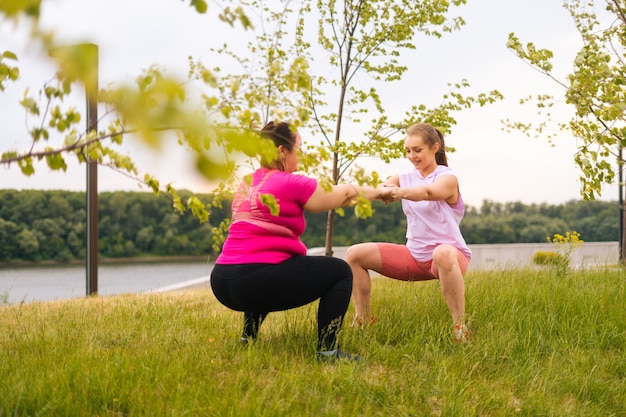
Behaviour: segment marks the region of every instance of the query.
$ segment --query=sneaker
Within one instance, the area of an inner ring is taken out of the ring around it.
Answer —
[[[239,344],[243,346],[246,346],[255,341],[254,340],[254,339],[250,337],[242,336],[239,340]]]
[[[464,324],[456,324],[454,327],[454,338],[456,343],[464,343],[469,341],[469,331],[466,325]]]
[[[328,351],[318,351],[316,355],[318,362],[333,363],[339,361],[347,361],[358,362],[362,359],[360,356],[347,353],[339,349]]]

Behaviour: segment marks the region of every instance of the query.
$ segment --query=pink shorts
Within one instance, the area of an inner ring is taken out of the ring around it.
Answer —
[[[387,277],[399,280],[408,281],[414,281],[438,279],[439,275],[437,269],[431,260],[425,262],[417,261],[411,254],[405,245],[389,243],[376,243],[380,253],[381,259],[381,274]],[[469,266],[469,260],[461,251],[457,249],[457,257],[462,274],[465,274]]]

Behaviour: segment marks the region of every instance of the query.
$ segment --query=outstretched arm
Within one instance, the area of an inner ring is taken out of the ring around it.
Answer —
[[[368,186],[361,186],[353,184],[342,184],[331,187],[333,188],[328,192],[318,185],[316,189],[304,206],[305,210],[312,212],[321,212],[330,210],[353,204],[359,195],[361,195],[370,200],[381,199],[390,192],[379,188],[375,188]]]
[[[450,204],[455,204],[458,199],[458,181],[455,175],[444,175],[437,178],[432,184],[424,185],[420,185],[413,187],[402,187],[391,185],[386,186],[390,189],[389,194],[382,198],[386,203],[403,199],[414,201],[440,201],[444,200]]]

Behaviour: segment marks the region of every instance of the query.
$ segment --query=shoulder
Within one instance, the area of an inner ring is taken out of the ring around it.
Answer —
[[[453,170],[449,167],[444,165],[438,165],[434,172],[432,173],[436,175],[436,176],[447,175],[456,175]]]
[[[294,185],[300,187],[304,187],[308,188],[311,187],[315,188],[317,185],[317,180],[303,175],[290,173],[279,171],[279,175],[282,176],[282,180],[289,184]]]
[[[286,196],[289,196],[295,200],[299,201],[308,199],[317,187],[317,180],[303,175],[289,173],[281,171],[277,171],[268,181],[271,185],[272,188],[276,188],[279,193]]]
[[[448,167],[443,165],[439,165],[429,176],[433,180],[431,181],[436,181],[440,179],[444,179],[447,181],[454,181],[454,182],[458,181],[456,174],[452,169]]]
[[[268,178],[268,181],[285,183],[298,184],[313,184],[317,185],[317,180],[303,175],[291,173],[286,172],[278,170],[272,170]],[[263,176],[262,173],[259,178]]]

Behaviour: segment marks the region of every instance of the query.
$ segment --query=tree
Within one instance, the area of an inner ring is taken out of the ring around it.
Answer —
[[[106,109],[100,119],[108,122],[106,127],[98,131],[80,128],[81,111],[64,105],[63,100],[69,95],[76,84],[85,84],[94,72],[93,58],[86,48],[59,46],[52,33],[43,32],[39,26],[42,0],[6,0],[0,2],[0,19],[12,21],[16,24],[32,24],[31,39],[43,45],[44,50],[53,51],[59,70],[53,80],[43,86],[34,94],[27,90],[20,104],[27,115],[28,133],[32,144],[25,150],[5,149],[0,156],[0,165],[18,165],[24,175],[32,175],[35,171],[34,161],[43,160],[51,170],[66,170],[68,158],[75,158],[80,164],[88,161],[107,166],[133,178],[151,188],[155,193],[166,192],[171,195],[174,207],[181,212],[189,209],[202,221],[208,220],[208,210],[194,195],[183,202],[174,188],[169,184],[163,185],[149,173],[142,176],[132,159],[119,152],[119,147],[126,138],[157,143],[168,137],[177,136],[180,145],[194,149],[198,169],[210,178],[228,178],[232,170],[231,164],[210,153],[209,149],[216,144],[215,138],[219,136],[219,145],[228,152],[244,150],[252,155],[262,153],[264,148],[253,141],[248,131],[214,123],[200,108],[193,106],[185,81],[165,76],[160,68],[156,66],[148,69],[138,76],[134,85],[117,85],[113,83],[97,92],[97,102]],[[20,72],[18,56],[12,51],[0,51],[0,91],[4,91],[8,84],[18,79]],[[251,29],[249,21],[239,6],[223,6],[219,15],[220,20],[232,25],[238,23],[245,29]],[[188,0],[189,4],[199,13],[207,12],[207,3],[203,0]]]
[[[0,259],[5,260],[15,260],[19,256],[20,250],[19,244],[17,236],[20,230],[19,226],[13,222],[0,218]]]
[[[465,24],[461,17],[448,18],[449,9],[465,4],[465,0],[442,1],[386,0],[373,1],[357,0],[338,2],[333,0],[329,3],[318,1],[316,12],[321,13],[315,31],[319,34],[319,46],[328,58],[328,64],[339,77],[331,79],[325,76],[316,76],[310,97],[315,128],[323,136],[323,143],[316,150],[321,154],[329,156],[331,164],[330,180],[334,185],[347,175],[359,156],[377,156],[388,162],[404,155],[401,143],[395,134],[405,131],[408,126],[419,121],[433,124],[446,133],[456,124],[453,113],[477,104],[482,106],[502,98],[497,91],[473,96],[463,96],[460,91],[470,85],[466,80],[448,85],[450,89],[438,107],[430,108],[424,104],[413,104],[402,119],[394,120],[387,113],[377,88],[392,88],[391,83],[399,82],[408,68],[399,58],[406,52],[416,49],[417,34],[439,38],[445,33],[458,30]],[[326,255],[332,255],[332,240],[335,210],[328,212],[326,240]],[[309,19],[301,18],[298,42],[300,48],[305,49],[308,45],[305,35]],[[360,182],[375,183],[378,179],[375,173],[368,178],[360,167],[350,175]],[[327,104],[323,98],[331,94],[336,104]]]
[[[308,148],[302,164],[307,172],[314,173],[326,187],[346,179],[373,184],[379,181],[376,172],[367,172],[355,164],[359,157],[374,155],[387,162],[402,155],[400,140],[396,135],[418,120],[436,125],[447,133],[455,124],[453,113],[477,104],[482,106],[502,98],[497,91],[465,97],[461,91],[470,85],[465,79],[448,85],[449,90],[435,108],[416,102],[400,117],[388,115],[378,88],[388,88],[401,79],[407,68],[399,59],[400,54],[415,49],[416,35],[440,37],[463,26],[463,19],[446,17],[451,8],[464,4],[466,0],[401,0],[317,2],[315,7],[307,1],[267,2],[240,1],[235,8],[225,7],[220,17],[231,25],[238,21],[244,28],[261,27],[261,32],[248,44],[251,54],[245,58],[234,56],[226,46],[215,52],[232,57],[242,65],[243,73],[222,76],[219,68],[208,68],[192,58],[189,76],[207,87],[200,103],[193,102],[183,81],[166,77],[159,67],[153,67],[138,76],[134,85],[111,85],[98,91],[98,100],[106,110],[107,126],[100,131],[82,131],[77,127],[82,117],[76,109],[64,108],[62,102],[76,82],[85,82],[89,75],[88,56],[69,49],[58,58],[60,70],[54,80],[40,90],[38,97],[27,93],[21,103],[31,120],[29,131],[33,146],[25,152],[9,151],[2,154],[1,164],[18,164],[25,176],[34,173],[34,160],[44,159],[51,169],[64,170],[67,156],[74,156],[79,162],[94,161],[109,166],[141,181],[157,192],[166,191],[179,211],[189,209],[202,220],[209,219],[205,205],[193,195],[183,202],[175,189],[148,174],[141,177],[133,161],[119,152],[117,147],[127,138],[140,138],[149,142],[158,142],[175,133],[180,144],[195,151],[196,167],[208,177],[224,180],[218,191],[226,194],[243,155],[249,161],[274,150],[272,145],[259,140],[252,132],[259,124],[272,118],[289,119],[297,126],[321,136],[319,145]],[[37,31],[40,1],[34,0],[28,4],[13,1],[0,4],[0,13],[11,20],[26,15],[35,22],[34,38],[50,49],[57,46],[52,36]],[[7,51],[0,62],[0,87],[19,76],[16,55]],[[328,212],[326,252],[331,255],[335,210]],[[360,217],[372,215],[372,206],[361,198],[354,211]],[[53,135],[63,137],[61,147],[44,146]],[[206,3],[190,0],[190,4],[200,12],[206,11]],[[298,21],[293,32],[286,29],[286,23]],[[221,226],[215,229],[214,237],[225,228]],[[215,198],[212,203],[219,205],[222,198]],[[317,43],[310,42],[317,35]]]
[[[400,54],[415,48],[416,33],[437,37],[458,29],[465,23],[461,18],[446,17],[450,7],[464,4],[465,0],[446,1],[380,0],[374,1],[354,0],[341,2],[333,1],[316,3],[291,1],[284,3],[281,9],[273,11],[263,2],[253,1],[244,3],[250,8],[249,16],[257,16],[264,31],[247,44],[252,56],[241,58],[224,47],[214,52],[234,59],[243,69],[243,73],[221,76],[218,68],[208,69],[198,61],[191,64],[194,74],[217,92],[204,94],[207,108],[218,108],[225,119],[241,113],[240,121],[261,124],[273,118],[289,118],[299,127],[310,130],[321,138],[318,145],[308,145],[301,164],[303,171],[315,174],[326,187],[346,179],[375,185],[379,180],[376,172],[367,172],[355,164],[358,158],[364,156],[376,156],[387,162],[402,155],[402,148],[396,135],[417,120],[434,124],[447,133],[455,123],[453,113],[476,104],[485,105],[501,98],[497,91],[472,97],[462,95],[460,91],[470,85],[465,79],[450,86],[439,107],[431,108],[423,104],[415,104],[397,121],[386,114],[385,105],[376,88],[390,88],[401,79],[408,67],[399,60]],[[335,209],[328,213],[326,233],[326,254],[331,256]],[[372,215],[372,206],[361,198],[354,210],[358,218]],[[286,24],[296,18],[298,23],[294,34],[285,29]],[[285,39],[295,39],[294,44],[287,44]],[[291,65],[286,58],[296,56]],[[317,36],[317,43],[310,42]]]
[[[23,229],[17,236],[17,240],[21,253],[26,255],[26,259],[31,259],[38,252],[39,248],[39,242],[35,234],[29,230]]]
[[[570,134],[580,143],[574,159],[580,170],[581,194],[585,199],[593,200],[597,195],[601,195],[601,185],[614,183],[616,170],[621,173],[624,160],[621,152],[626,143],[626,63],[624,59],[624,49],[626,45],[626,4],[616,0],[605,0],[606,6],[600,17],[596,12],[596,1],[566,0],[563,5],[571,15],[580,34],[582,45],[573,62],[573,71],[561,80],[554,72],[552,60],[554,55],[551,50],[537,48],[533,42],[523,45],[514,33],[510,33],[507,46],[523,60],[548,77],[563,88],[563,96],[541,95],[524,99],[536,103],[540,111],[545,117],[544,121],[537,125],[513,121],[504,121],[509,128],[521,130],[527,134],[545,134],[552,125],[556,124],[556,131]],[[566,122],[553,121],[550,113],[556,104],[562,99],[574,109],[573,118]],[[622,243],[622,263],[626,258],[626,246]],[[617,160],[617,169],[613,166]],[[626,221],[622,218],[622,226]]]

